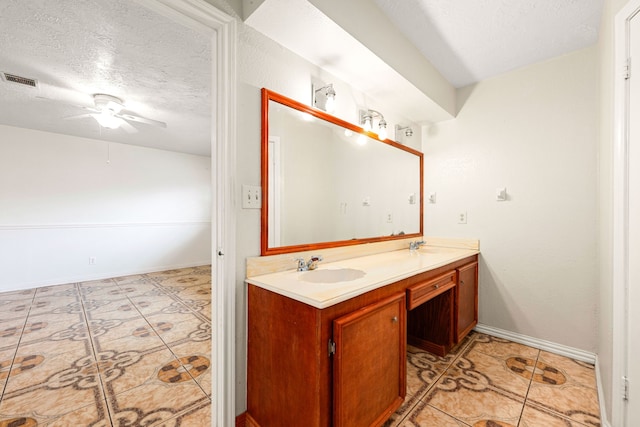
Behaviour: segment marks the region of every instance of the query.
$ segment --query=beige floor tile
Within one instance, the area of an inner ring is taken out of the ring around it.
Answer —
[[[42,322],[52,323],[65,322],[70,325],[82,322],[85,318],[82,311],[75,311],[71,313],[63,312],[51,312],[31,313],[28,318],[27,321],[31,323]]]
[[[526,395],[530,382],[529,378],[513,371],[507,362],[511,359],[505,360],[499,357],[494,357],[477,351],[475,347],[469,347],[466,352],[457,359],[445,373],[446,376],[463,381],[470,381],[479,383],[495,389],[509,392],[518,397],[524,399]]]
[[[35,392],[46,387],[56,389],[71,384],[83,383],[90,387],[97,382],[97,374],[90,369],[95,362],[92,352],[82,348],[76,351],[54,354],[39,350],[37,346],[33,347],[27,346],[24,353],[19,350],[14,360],[7,382],[4,398],[10,397],[28,392]]]
[[[142,340],[147,337],[137,335],[136,332],[138,329],[147,327],[148,323],[143,317],[139,316],[138,317],[121,320],[115,318],[107,319],[92,319],[88,321],[90,332],[94,343],[99,343],[101,347],[105,348],[110,346],[110,342],[123,339]]]
[[[0,322],[12,321],[26,318],[29,312],[31,300],[26,300],[24,301],[4,301],[0,302]]]
[[[425,427],[429,426],[438,427],[465,427],[468,425],[423,402],[421,402],[397,425],[401,427]]]
[[[114,425],[147,426],[155,426],[175,417],[189,408],[210,400],[193,380],[171,384],[164,383],[158,380],[154,383],[148,383],[109,398],[108,400],[110,415]]]
[[[139,386],[147,382],[153,382],[157,381],[157,375],[159,370],[165,365],[178,361],[175,357],[169,350],[165,348],[153,352],[145,353],[135,351],[123,352],[104,352],[100,354],[100,359],[98,365],[102,381],[104,385],[108,385],[108,394],[118,394]]]
[[[20,339],[26,323],[26,318],[21,318],[19,319],[9,320],[0,323],[0,350],[9,348],[16,347]]]
[[[470,425],[480,422],[490,420],[517,425],[524,403],[524,399],[518,399],[511,394],[495,390],[486,381],[474,382],[474,377],[459,377],[455,378],[443,376],[424,398],[424,402],[449,415]]]
[[[51,379],[24,389],[6,392],[0,404],[0,418],[8,418],[20,416],[29,416],[36,419],[43,418],[51,419],[56,418],[90,405],[94,405],[104,399],[99,383],[94,382],[90,384],[84,382],[76,376],[69,375],[64,378],[60,377]],[[7,386],[11,387],[11,377]],[[44,387],[45,382],[49,387]]]
[[[583,419],[583,421],[589,421],[584,424],[575,421],[548,410],[542,407],[527,404],[524,409],[519,427],[538,427],[542,426],[547,427],[584,427],[585,424],[588,426],[599,426],[600,424],[598,419]]]
[[[516,356],[524,357],[535,360],[540,350],[524,345],[484,334],[477,333],[473,341],[468,348],[484,353],[488,355],[505,359]]]
[[[194,427],[211,426],[211,406],[210,402],[203,402],[200,406],[195,409],[192,409],[183,415],[178,416],[176,421],[179,421],[179,424],[171,424],[167,423],[158,425],[157,427],[168,427],[172,425],[178,425],[181,427]]]
[[[532,382],[526,401],[576,421],[597,419],[599,416],[599,408],[597,390],[575,383],[566,383],[559,385],[551,385]]]
[[[190,320],[176,323],[164,322],[153,322],[151,325],[165,343],[171,347],[176,343],[180,343],[186,339],[189,339],[193,341],[209,341],[211,338],[211,326],[209,322],[204,322],[197,319]]]
[[[138,336],[133,335],[134,328],[127,328],[125,336],[111,340],[103,340],[101,336],[93,342],[97,351],[116,351],[120,352],[135,351],[146,353],[149,352],[167,348],[163,341],[154,332],[152,335]]]
[[[136,296],[131,298],[131,301],[142,314],[146,316],[151,314],[160,313],[169,313],[180,312],[182,305],[173,298],[169,296]]]
[[[111,426],[106,403],[106,400],[102,399],[97,401],[97,402],[65,414],[52,420],[39,422],[38,424],[47,427],[61,427],[98,425]],[[102,420],[104,424],[97,424]]]
[[[67,321],[59,321],[53,316],[54,321],[48,321],[43,317],[39,317],[44,320],[35,321],[28,321],[25,325],[21,341],[21,345],[32,344],[45,341],[55,341],[58,346],[65,345],[60,343],[69,340],[76,340],[88,339],[88,329],[86,325],[86,321],[78,319],[77,315],[75,320],[72,324]]]
[[[597,387],[595,379],[595,367],[594,365],[544,351],[542,350],[538,359],[547,365],[552,366],[562,372],[569,380],[594,389]]]

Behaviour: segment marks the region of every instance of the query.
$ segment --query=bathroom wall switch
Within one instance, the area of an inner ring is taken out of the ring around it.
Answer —
[[[413,193],[409,195],[408,200],[409,204],[416,204],[416,195],[417,194]]]
[[[96,263],[96,257],[89,257],[89,265],[95,265]]]
[[[364,206],[371,206],[371,198],[368,196],[364,198],[362,204]]]
[[[466,211],[464,212],[460,212],[458,215],[458,224],[466,224],[467,222],[467,215]]]
[[[434,192],[429,194],[428,199],[429,203],[434,204],[436,203],[436,193]]]
[[[260,186],[242,185],[242,209],[260,209],[262,206],[262,192]]]

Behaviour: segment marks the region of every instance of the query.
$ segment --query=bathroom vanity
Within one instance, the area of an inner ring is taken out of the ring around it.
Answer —
[[[402,250],[323,264],[314,272],[285,271],[248,278],[248,397],[247,426],[378,426],[391,416],[404,400],[406,389],[406,342],[443,356],[477,324],[477,250],[424,247],[416,251]]]

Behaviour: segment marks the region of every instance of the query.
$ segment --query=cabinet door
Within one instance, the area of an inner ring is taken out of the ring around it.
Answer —
[[[465,337],[477,323],[478,317],[478,293],[477,289],[478,283],[477,279],[478,269],[478,262],[473,262],[458,269],[458,306],[457,327],[458,341]]]
[[[406,316],[405,293],[402,292],[334,320],[333,325],[336,350],[334,357],[333,377],[334,381],[334,427],[380,426],[401,404],[406,394]]]

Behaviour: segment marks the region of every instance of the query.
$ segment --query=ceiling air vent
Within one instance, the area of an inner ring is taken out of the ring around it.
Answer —
[[[2,73],[2,76],[5,81],[15,83],[32,87],[37,87],[37,80],[25,77],[18,76],[13,74],[6,73]]]

